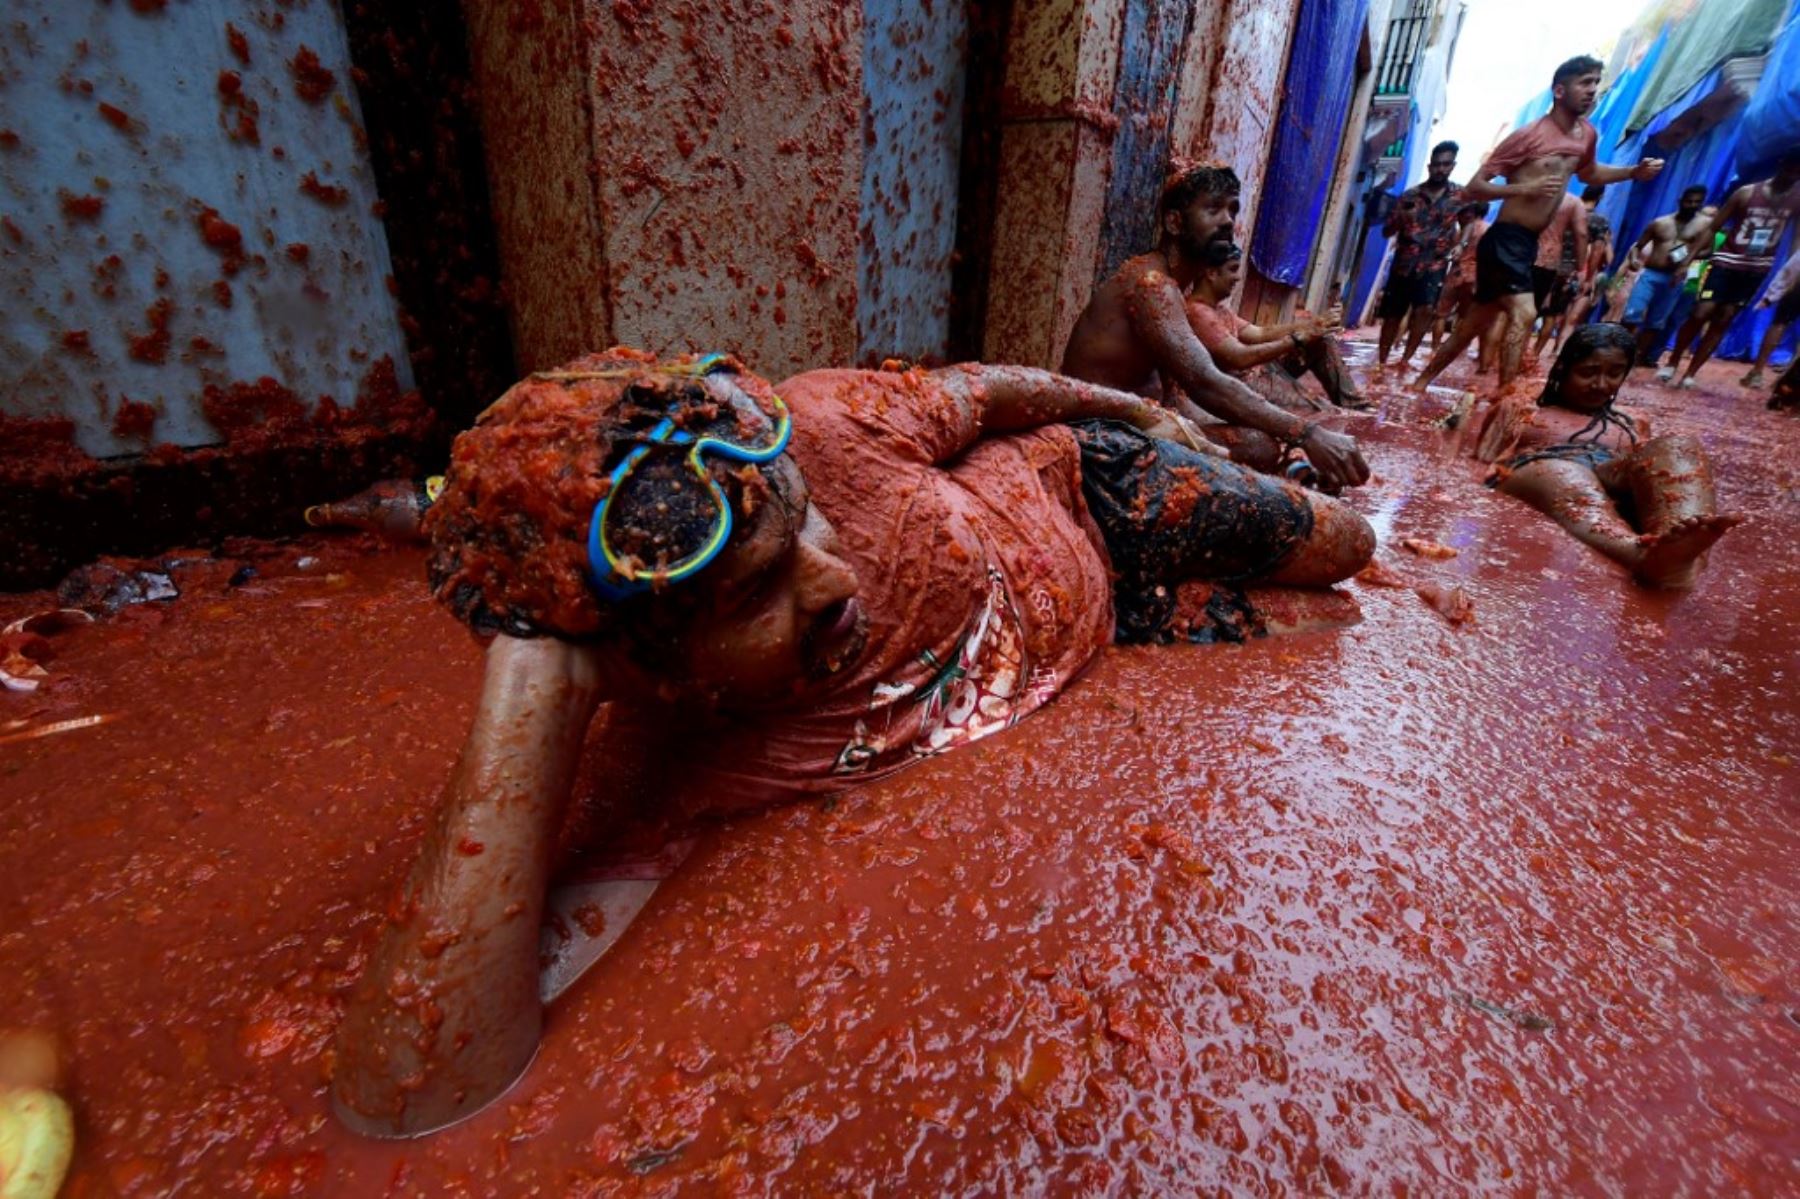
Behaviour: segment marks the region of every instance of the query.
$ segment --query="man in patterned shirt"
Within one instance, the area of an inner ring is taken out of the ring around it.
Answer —
[[[1395,240],[1393,258],[1379,310],[1381,321],[1378,352],[1379,363],[1385,366],[1403,318],[1409,327],[1402,361],[1410,361],[1429,329],[1460,230],[1456,218],[1462,202],[1462,188],[1450,182],[1459,148],[1455,142],[1445,141],[1432,148],[1426,180],[1403,193],[1384,226],[1384,234]]]

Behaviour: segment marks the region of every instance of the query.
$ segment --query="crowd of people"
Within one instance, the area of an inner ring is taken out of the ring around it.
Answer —
[[[811,370],[775,385],[725,353],[661,358],[617,347],[520,380],[457,439],[441,489],[396,488],[387,530],[427,537],[433,593],[489,643],[475,721],[424,846],[339,1031],[333,1097],[348,1124],[376,1135],[412,1135],[448,1124],[501,1092],[533,1056],[540,1028],[538,941],[555,838],[589,726],[600,711],[618,736],[682,731],[682,771],[708,809],[733,809],[871,780],[1013,725],[1055,697],[1109,643],[1214,642],[1342,626],[1359,618],[1353,601],[1333,588],[1371,563],[1376,534],[1339,493],[1367,482],[1371,468],[1345,420],[1367,405],[1337,347],[1341,311],[1252,323],[1229,306],[1241,272],[1238,176],[1216,163],[1177,170],[1157,198],[1158,244],[1101,281],[1074,327],[1058,373],[1012,365]],[[1706,456],[1692,440],[1652,436],[1613,402],[1650,343],[1617,324],[1584,324],[1611,253],[1611,231],[1591,210],[1606,183],[1654,177],[1661,164],[1600,165],[1588,122],[1601,64],[1583,57],[1557,70],[1552,113],[1502,142],[1465,186],[1452,183],[1457,147],[1436,147],[1427,180],[1404,195],[1388,228],[1398,242],[1382,310],[1381,360],[1404,332],[1408,359],[1436,323],[1441,338],[1420,387],[1484,336],[1504,383],[1514,380],[1539,314],[1559,352],[1535,403],[1506,394],[1475,425],[1475,456],[1494,465],[1491,480],[1654,587],[1691,585],[1709,547],[1735,520],[1718,514]],[[1669,292],[1697,246],[1722,233],[1713,279],[1695,297],[1691,363],[1710,354],[1779,233],[1794,192],[1792,171],[1735,193],[1710,217],[1698,203],[1656,223],[1630,251],[1642,268],[1626,317],[1640,327],[1674,312]],[[1790,262],[1780,298],[1797,292]]]
[[[1459,147],[1447,141],[1432,148],[1426,180],[1402,193],[1383,226],[1394,247],[1379,306],[1378,363],[1385,368],[1404,324],[1407,332],[1401,362],[1410,362],[1434,322],[1455,322],[1447,342],[1434,336],[1434,353],[1416,381],[1421,391],[1479,338],[1478,374],[1496,370],[1503,390],[1518,376],[1535,326],[1532,360],[1594,316],[1623,324],[1637,335],[1636,362],[1656,369],[1656,380],[1689,390],[1735,320],[1753,303],[1774,310],[1753,365],[1740,382],[1751,389],[1765,385],[1769,359],[1800,312],[1800,246],[1778,272],[1775,255],[1800,208],[1800,151],[1783,160],[1768,179],[1740,183],[1714,205],[1700,183],[1682,190],[1676,211],[1653,218],[1630,247],[1616,246],[1609,220],[1595,211],[1609,183],[1652,180],[1664,164],[1647,158],[1628,168],[1596,162],[1597,132],[1589,120],[1603,73],[1599,60],[1581,57],[1564,64],[1553,79],[1551,112],[1501,141],[1466,185],[1452,183]],[[1784,407],[1795,385],[1791,379],[1769,396],[1770,407]],[[1491,227],[1484,216],[1496,198],[1502,204]],[[1571,176],[1586,184],[1578,197],[1567,190]]]

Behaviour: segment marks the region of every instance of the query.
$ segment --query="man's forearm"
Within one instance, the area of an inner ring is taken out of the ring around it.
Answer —
[[[1135,395],[1036,368],[1018,366],[973,364],[948,368],[942,374],[963,380],[969,396],[980,405],[979,422],[984,429],[1016,431],[1082,419],[1111,419],[1139,426],[1156,417],[1155,403]]]
[[[1297,441],[1306,425],[1304,420],[1269,403],[1246,385],[1215,367],[1211,372],[1191,372],[1189,377],[1180,380],[1183,391],[1191,401],[1212,416],[1232,424],[1257,429],[1283,441]]]
[[[1635,164],[1628,166],[1613,165],[1596,163],[1585,173],[1578,176],[1584,184],[1609,184],[1626,180],[1632,178],[1637,168]]]

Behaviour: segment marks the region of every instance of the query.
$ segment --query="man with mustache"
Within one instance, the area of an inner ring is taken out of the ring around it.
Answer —
[[[1155,399],[1202,425],[1206,436],[1228,447],[1234,460],[1264,471],[1277,470],[1289,449],[1303,450],[1323,484],[1332,489],[1366,482],[1370,472],[1353,438],[1270,404],[1247,385],[1220,369],[1188,323],[1185,301],[1203,269],[1205,249],[1214,242],[1231,242],[1240,204],[1240,184],[1234,172],[1224,165],[1204,164],[1179,171],[1166,183],[1159,205],[1160,244],[1154,251],[1130,259],[1097,288],[1073,330],[1062,363],[1062,374]]]

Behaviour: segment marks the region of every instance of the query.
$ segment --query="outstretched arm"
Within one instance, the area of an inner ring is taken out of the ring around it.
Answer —
[[[541,1023],[538,955],[540,926],[553,846],[588,725],[601,699],[600,651],[547,638],[528,640],[499,636],[490,647],[475,721],[443,794],[437,816],[338,1029],[333,1094],[335,1109],[348,1126],[371,1136],[410,1136],[432,1131],[477,1110],[509,1085],[535,1054]]]
[[[963,364],[935,371],[932,376],[962,401],[973,406],[976,427],[984,431],[1014,431],[1085,419],[1111,419],[1131,425],[1159,437],[1179,441],[1207,452],[1225,453],[1186,425],[1176,414],[1146,398],[1036,368],[1008,365]]]
[[[1710,247],[1716,232],[1730,225],[1742,216],[1749,196],[1749,187],[1740,187],[1731,194],[1725,203],[1716,210],[1710,220],[1695,231],[1688,240],[1697,255],[1703,247]]]
[[[1332,486],[1361,485],[1370,473],[1353,439],[1310,423],[1265,401],[1244,383],[1219,370],[1188,324],[1180,291],[1166,274],[1148,271],[1133,289],[1125,305],[1134,333],[1147,348],[1165,380],[1173,380],[1195,404],[1227,422],[1265,432],[1279,441],[1301,445],[1324,481]]]
[[[1590,184],[1608,184],[1629,180],[1640,182],[1647,182],[1655,177],[1662,169],[1665,161],[1655,158],[1643,158],[1637,163],[1629,166],[1592,163],[1578,169],[1577,176],[1582,182]]]

